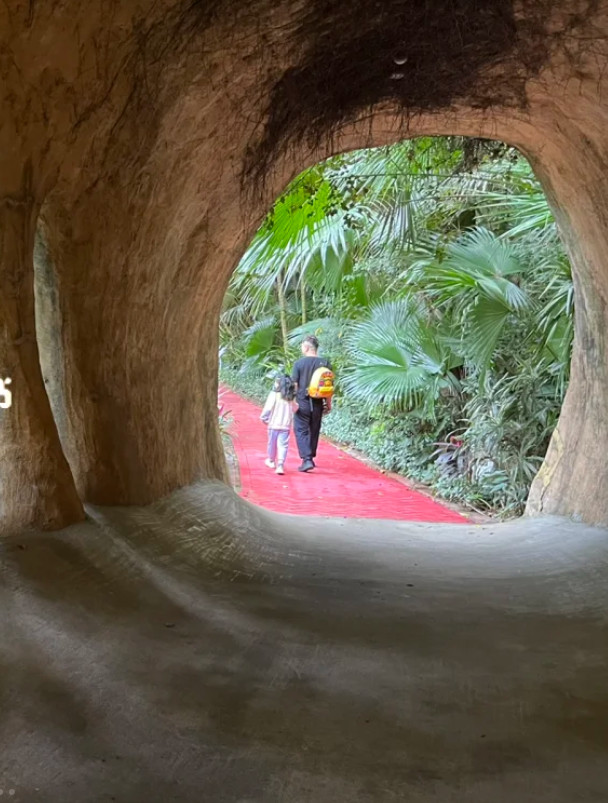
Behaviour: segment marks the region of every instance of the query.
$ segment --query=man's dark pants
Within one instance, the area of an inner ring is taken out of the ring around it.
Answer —
[[[294,429],[299,453],[301,460],[306,460],[313,459],[316,455],[317,447],[321,426],[323,411],[323,399],[307,399],[296,411],[294,417]]]

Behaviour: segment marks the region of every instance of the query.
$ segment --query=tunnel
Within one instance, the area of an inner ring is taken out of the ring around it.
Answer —
[[[605,672],[607,615],[608,427],[607,295],[608,157],[606,86],[608,7],[603,0],[354,0],[347,7],[335,0],[113,0],[106,2],[6,0],[0,9],[2,40],[0,348],[2,377],[11,379],[12,405],[0,411],[0,544],[1,567],[0,792],[18,801],[326,801],[601,801],[608,793]],[[217,422],[218,319],[229,278],[274,198],[303,168],[343,151],[384,145],[423,135],[457,135],[502,140],[525,154],[545,190],[573,267],[576,315],[571,377],[561,416],[522,519],[505,525],[461,527],[290,517],[263,511],[240,500],[230,488]]]

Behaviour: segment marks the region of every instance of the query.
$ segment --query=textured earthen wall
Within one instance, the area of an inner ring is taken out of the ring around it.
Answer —
[[[489,136],[515,143],[530,157],[553,202],[576,270],[577,332],[572,382],[556,437],[531,495],[529,510],[577,514],[589,521],[608,523],[608,474],[602,467],[608,432],[608,365],[605,348],[608,238],[607,136],[604,77],[608,28],[604,2],[509,3],[466,0],[420,4],[407,0],[342,3],[330,0],[235,3],[118,0],[83,4],[68,0],[40,4],[7,0],[0,8],[2,114],[0,118],[0,335],[1,373],[13,376],[14,406],[0,417],[0,477],[3,526],[60,526],[83,515],[79,499],[110,504],[146,503],[199,477],[225,477],[225,468],[216,424],[217,320],[226,283],[256,225],[285,182],[308,164],[341,149],[382,144],[422,133]],[[37,215],[43,220],[48,257],[37,283],[39,316],[54,315],[53,322],[38,321],[38,337],[61,440],[51,414],[36,346],[32,257]]]

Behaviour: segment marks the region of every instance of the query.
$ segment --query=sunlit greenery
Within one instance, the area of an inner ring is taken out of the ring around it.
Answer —
[[[508,514],[520,512],[557,420],[568,379],[573,326],[573,296],[570,268],[544,195],[527,162],[517,152],[499,144],[455,138],[425,138],[384,148],[341,155],[302,173],[276,202],[235,272],[225,300],[220,331],[224,379],[241,389],[266,391],[268,376],[297,357],[297,344],[303,333],[316,332],[337,371],[339,396],[323,428],[329,435],[362,449],[379,464],[429,483],[442,495]]]

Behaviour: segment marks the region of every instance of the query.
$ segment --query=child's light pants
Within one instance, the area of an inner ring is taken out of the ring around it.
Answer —
[[[290,430],[271,429],[268,432],[268,458],[279,465],[283,465],[285,461],[289,444]]]

